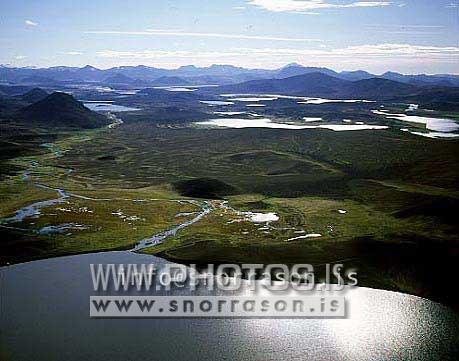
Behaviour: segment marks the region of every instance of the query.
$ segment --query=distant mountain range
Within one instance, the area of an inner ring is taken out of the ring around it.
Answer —
[[[208,90],[219,94],[228,93],[254,93],[295,95],[336,99],[358,99],[417,103],[425,107],[430,107],[440,110],[450,110],[459,109],[459,87],[453,87],[434,85],[414,84],[382,78],[368,78],[360,80],[347,80],[317,72],[280,79],[268,79],[254,80],[237,84],[222,86]],[[346,74],[352,79],[355,74]]]
[[[91,99],[91,92],[97,93],[96,99],[102,95],[96,91],[90,89],[100,85],[124,88],[141,88],[140,91],[122,96],[123,102],[128,103],[144,102],[147,97],[150,104],[159,107],[167,107],[174,106],[182,109],[199,106],[199,99],[216,100],[221,93],[251,93],[280,94],[340,99],[359,99],[419,104],[426,109],[445,110],[459,110],[459,90],[458,77],[453,75],[404,75],[391,72],[379,77],[363,71],[344,72],[338,73],[326,68],[318,68],[304,67],[297,64],[291,64],[278,70],[248,69],[215,65],[205,68],[188,66],[173,70],[150,68],[142,66],[134,67],[120,67],[106,70],[102,70],[87,66],[83,68],[74,68],[62,67],[43,69],[13,68],[0,67],[0,75],[11,82],[13,78],[46,81],[45,89],[49,91],[62,90],[77,93],[83,99]],[[4,109],[8,108],[6,100],[14,98],[33,105],[21,111],[22,118],[51,124],[84,127],[96,127],[106,123],[106,119],[98,114],[91,112],[71,96],[63,93],[54,93],[50,95],[36,85],[22,83],[20,79],[16,84],[0,84],[0,98],[4,98]],[[174,92],[153,88],[161,86],[167,87],[180,85],[189,87],[196,83],[196,78],[207,83],[215,79],[224,80],[224,84],[217,87],[204,87],[192,92],[178,91]],[[48,84],[53,77],[59,83],[55,86]],[[227,84],[228,79],[232,79],[233,83]]]
[[[271,70],[261,69],[249,69],[227,65],[214,65],[207,67],[183,66],[177,69],[164,69],[145,66],[123,66],[103,70],[88,65],[81,68],[64,66],[45,68],[19,68],[0,66],[0,83],[27,85],[45,85],[50,86],[70,82],[95,82],[104,84],[140,86],[151,85],[185,85],[212,84],[219,85],[234,84],[252,80],[267,79],[280,79],[312,73],[319,73],[345,80],[354,81],[364,80],[372,78],[380,78],[420,86],[459,87],[459,75],[440,74],[436,75],[405,75],[393,72],[388,72],[378,76],[364,71],[350,71],[336,72],[328,68],[307,67],[294,63],[278,69]]]
[[[416,94],[420,90],[418,86],[413,85],[380,78],[375,78],[353,81],[346,80],[336,77],[317,72],[281,79],[255,80],[233,85],[222,86],[218,88],[218,92],[239,93],[262,93],[299,95],[334,98],[353,99],[385,99]]]

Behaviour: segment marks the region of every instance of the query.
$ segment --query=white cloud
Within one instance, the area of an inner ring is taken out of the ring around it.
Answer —
[[[129,35],[152,36],[168,36],[187,37],[210,38],[238,39],[243,40],[262,40],[273,41],[296,42],[318,42],[322,41],[318,39],[302,38],[281,37],[271,36],[261,36],[255,35],[235,34],[213,33],[188,32],[172,30],[154,29],[149,29],[145,31],[86,31],[85,34],[94,34],[117,35]]]
[[[216,58],[236,56],[242,55],[240,51],[220,52],[199,52],[182,50],[178,51],[151,50],[133,51],[126,51],[106,50],[96,52],[97,57],[111,58],[130,59],[144,59],[167,58]]]
[[[83,52],[75,51],[68,51],[63,53],[66,55],[73,55],[71,56],[83,55]]]
[[[445,26],[443,25],[415,25],[405,24],[401,25],[393,24],[367,24],[363,26],[368,29],[368,31],[376,33],[392,34],[411,35],[425,35],[440,34],[444,32]]]
[[[402,30],[398,30],[400,31],[392,30],[373,30],[373,32],[378,33],[386,34],[405,35],[433,35],[440,34],[443,32],[435,31],[422,31]]]
[[[260,7],[266,10],[276,12],[296,12],[307,13],[312,10],[328,9],[333,8],[352,8],[375,7],[381,7],[390,5],[392,3],[388,1],[362,1],[352,2],[345,4],[341,4],[331,3],[326,0],[249,0],[248,3],[255,6]]]
[[[459,55],[459,47],[448,47],[424,46],[405,44],[394,44],[387,43],[383,44],[350,46],[349,47],[326,50],[322,49],[273,49],[269,48],[261,49],[251,49],[252,52],[261,55],[275,55],[279,56],[290,55],[312,56],[325,57],[363,57],[367,58],[390,57],[413,57],[436,58],[441,57],[445,58],[456,57]]]
[[[23,60],[27,58],[27,56],[19,55],[18,55],[14,57],[14,59],[19,60]]]
[[[376,33],[392,34],[411,35],[425,35],[440,34],[444,32],[445,26],[441,25],[413,25],[405,24],[401,25],[393,24],[368,24],[363,26],[368,29],[368,31]]]
[[[343,48],[329,49],[305,49],[283,48],[233,48],[223,52],[213,51],[204,52],[188,50],[171,51],[161,50],[125,51],[108,50],[100,51],[96,53],[98,57],[111,58],[128,58],[143,59],[166,58],[213,58],[242,57],[253,56],[259,58],[262,56],[271,57],[298,57],[337,58],[382,58],[387,57],[398,58],[408,57],[439,58],[446,58],[457,57],[459,54],[459,47],[450,47],[422,46],[406,44],[387,44],[349,46]]]
[[[324,48],[319,45],[314,47],[300,49],[292,47],[272,48],[255,47],[237,48],[226,48],[222,51],[211,50],[203,52],[195,49],[190,49],[173,51],[152,49],[133,51],[103,50],[95,53],[94,64],[103,67],[140,64],[168,68],[173,68],[185,65],[209,66],[213,64],[227,64],[249,68],[277,68],[293,62],[309,66],[315,66],[328,67],[337,70],[355,70],[362,69],[375,73],[382,73],[388,70],[413,73],[438,73],[439,69],[445,69],[451,73],[459,73],[457,62],[459,54],[459,47],[424,46],[408,44],[384,43],[380,44],[348,46],[337,48]]]
[[[415,24],[417,25],[403,24],[366,24],[365,27],[376,28],[378,29],[383,28],[407,29],[436,29],[445,28],[445,26],[443,25],[423,25]]]
[[[26,20],[24,21],[25,25],[30,26],[37,26],[38,24],[38,23],[31,20]]]

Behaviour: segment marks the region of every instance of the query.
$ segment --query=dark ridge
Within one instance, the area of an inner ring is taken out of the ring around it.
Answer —
[[[97,160],[104,161],[112,161],[116,160],[116,156],[111,155],[107,155],[105,156],[101,156],[97,158]]]
[[[426,216],[435,218],[442,222],[447,224],[454,225],[457,223],[457,215],[459,211],[459,201],[455,199],[451,198],[443,197],[433,197],[429,200],[409,207],[394,213],[394,216],[399,218],[422,217],[426,217]]]
[[[221,199],[224,195],[236,194],[236,189],[232,186],[219,180],[211,178],[194,178],[196,179],[178,181],[173,184],[174,187],[181,195],[191,197],[197,198],[216,199]]]

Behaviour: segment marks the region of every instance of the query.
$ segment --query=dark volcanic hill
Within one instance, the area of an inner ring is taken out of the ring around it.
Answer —
[[[29,103],[34,103],[43,99],[47,97],[48,93],[44,90],[40,88],[35,88],[19,96],[21,99]]]
[[[19,111],[18,117],[29,124],[35,124],[48,127],[89,128],[95,128],[110,124],[109,120],[104,116],[90,110],[70,95],[65,93],[55,92],[45,98],[31,105],[26,107]]]

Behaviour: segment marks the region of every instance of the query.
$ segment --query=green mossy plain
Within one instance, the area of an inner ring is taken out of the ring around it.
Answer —
[[[238,214],[218,206],[200,221],[182,230],[162,244],[144,251],[183,263],[311,263],[320,267],[325,263],[342,262],[348,267],[359,269],[361,284],[412,293],[451,303],[447,295],[441,291],[441,284],[451,279],[450,262],[457,262],[458,229],[453,214],[458,206],[458,141],[430,139],[403,133],[395,129],[376,131],[336,132],[325,130],[296,131],[275,129],[201,129],[181,124],[173,127],[143,121],[125,124],[119,128],[94,130],[75,133],[33,134],[28,142],[31,149],[40,149],[37,153],[8,157],[8,166],[14,171],[3,175],[0,185],[2,201],[0,211],[1,217],[10,217],[18,208],[37,201],[55,198],[56,192],[33,186],[37,182],[87,197],[111,200],[99,201],[71,197],[64,203],[43,209],[41,217],[13,225],[29,231],[2,229],[2,264],[52,256],[115,249],[129,249],[138,241],[167,229],[191,217],[176,214],[199,211],[199,206],[174,201],[187,198],[174,184],[200,179],[215,180],[229,188],[228,194],[219,194],[235,211],[274,212],[281,218],[267,230],[262,225],[244,221],[234,222]],[[33,233],[44,226],[63,223],[85,224],[88,228],[52,235]],[[286,240],[303,235],[300,231],[322,234],[321,238]],[[3,144],[21,143],[13,133]],[[45,138],[55,146],[45,149],[39,146]],[[30,180],[22,180],[22,172],[27,168],[30,172]],[[113,213],[137,217],[128,222]],[[441,276],[441,281],[434,286],[432,280]]]

